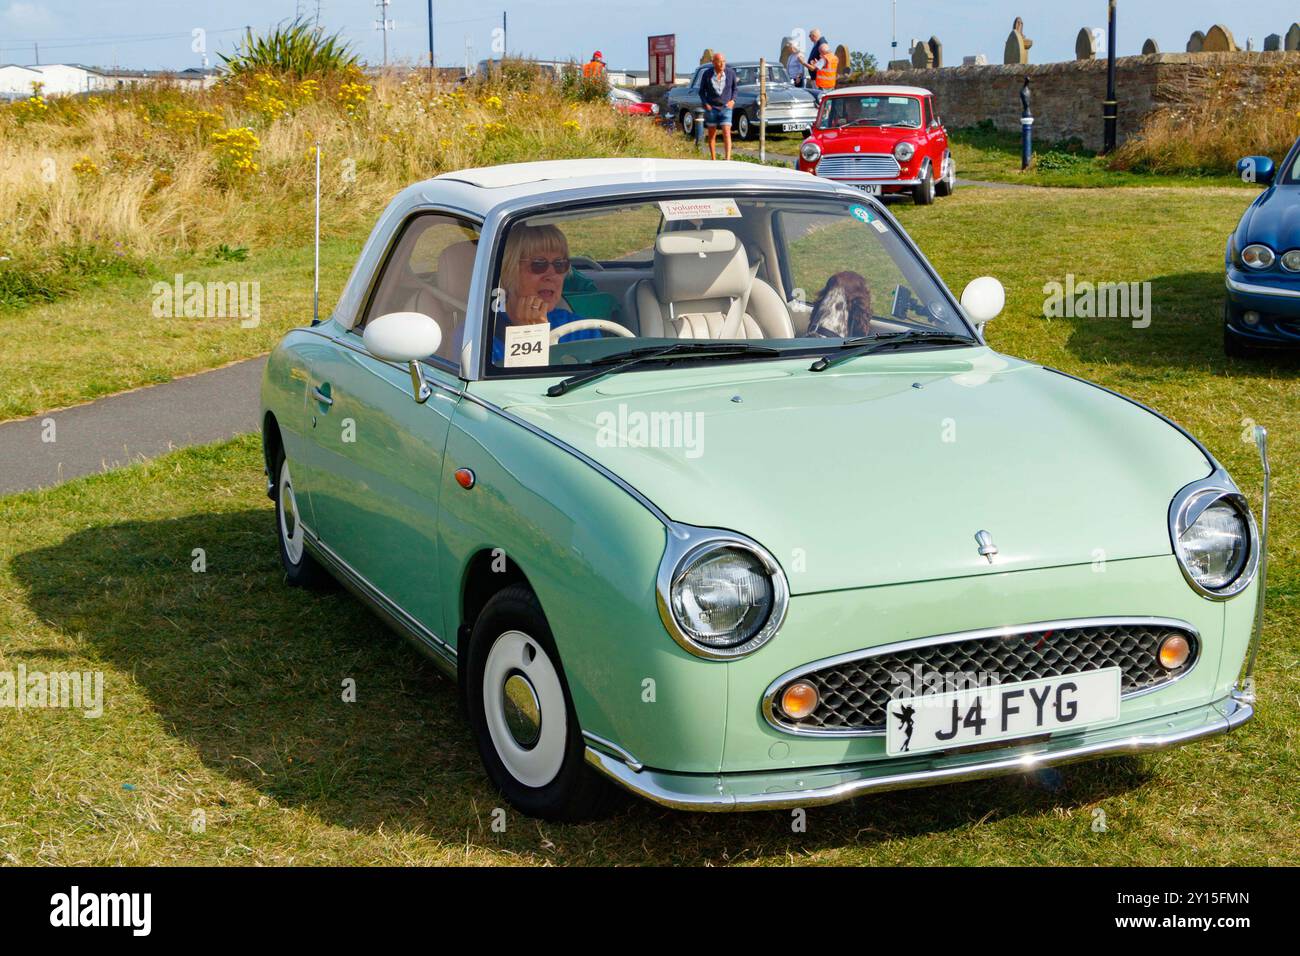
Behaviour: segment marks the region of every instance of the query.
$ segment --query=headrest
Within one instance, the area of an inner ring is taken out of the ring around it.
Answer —
[[[462,303],[468,299],[476,253],[476,242],[466,240],[453,243],[443,250],[439,257],[434,281],[437,289]]]
[[[750,276],[746,254],[734,233],[728,230],[698,230],[663,234],[656,239],[654,262],[654,287],[660,302],[680,302],[744,296],[750,285]]]

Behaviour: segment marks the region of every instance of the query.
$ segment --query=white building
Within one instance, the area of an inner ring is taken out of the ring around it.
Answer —
[[[32,95],[33,89],[32,83],[44,82],[44,77],[40,72],[28,67],[11,64],[1,64],[0,69],[0,99],[14,99],[25,98]]]
[[[47,95],[66,95],[84,93],[109,88],[105,78],[98,70],[76,64],[32,65],[29,69],[39,71],[45,84],[43,92]]]

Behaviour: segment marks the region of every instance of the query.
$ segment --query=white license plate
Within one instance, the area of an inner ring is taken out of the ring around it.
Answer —
[[[1111,722],[1119,718],[1121,669],[1109,669],[891,700],[887,709],[886,753],[891,756],[964,747],[988,742],[1076,729]]]
[[[783,123],[781,127],[782,131],[785,132],[801,130],[806,130],[810,128],[809,123]]]
[[[882,194],[882,186],[873,184],[855,184],[849,184],[859,190],[869,195],[878,196]]]

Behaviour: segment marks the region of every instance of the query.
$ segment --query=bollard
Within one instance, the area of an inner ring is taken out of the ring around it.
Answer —
[[[694,122],[694,141],[697,148],[702,147],[704,139],[704,116],[705,112],[702,106],[692,107],[692,114]]]
[[[1022,115],[1021,119],[1022,131],[1022,171],[1027,170],[1031,164],[1032,156],[1032,126],[1034,121],[1030,108],[1030,81],[1026,78],[1020,94],[1022,105]]]

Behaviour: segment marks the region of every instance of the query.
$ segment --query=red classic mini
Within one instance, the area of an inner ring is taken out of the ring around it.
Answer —
[[[947,133],[940,119],[935,98],[928,89],[904,86],[857,86],[837,90],[822,97],[818,119],[800,149],[798,169],[848,184],[874,195],[910,192],[916,204],[929,205],[937,195],[950,196],[956,181],[955,163],[950,153]]]

